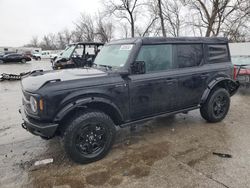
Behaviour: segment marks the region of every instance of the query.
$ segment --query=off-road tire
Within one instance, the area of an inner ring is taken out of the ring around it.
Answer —
[[[223,120],[227,114],[230,106],[230,95],[228,91],[226,89],[222,88],[217,88],[213,90],[212,90],[205,103],[201,106],[200,111],[202,117],[207,121],[212,123],[219,122]],[[223,111],[219,116],[215,114],[214,110],[215,110],[216,103],[215,99],[216,100],[219,95],[225,99],[225,107]]]
[[[116,128],[115,130],[115,125],[109,116],[102,112],[91,110],[93,111],[83,112],[79,113],[81,114],[76,114],[68,124],[63,132],[63,142],[64,148],[68,156],[75,162],[79,163],[84,164],[96,161],[101,159],[106,156],[107,152],[108,153],[112,146],[115,138]],[[105,130],[107,131],[106,140],[102,150],[101,151],[98,155],[94,156],[87,156],[81,153],[77,148],[76,142],[77,134],[80,130],[86,128],[91,123],[100,123],[104,127],[105,125]]]
[[[41,139],[46,140],[50,140],[51,138],[50,137],[40,136]]]

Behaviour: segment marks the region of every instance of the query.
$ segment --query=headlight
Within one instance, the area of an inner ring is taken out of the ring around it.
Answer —
[[[36,99],[32,96],[30,98],[30,105],[31,109],[35,114],[37,111],[37,103]]]

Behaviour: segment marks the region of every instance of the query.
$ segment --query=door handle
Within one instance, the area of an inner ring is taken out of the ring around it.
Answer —
[[[210,75],[207,73],[202,73],[201,76],[201,78],[205,79],[206,78]]]

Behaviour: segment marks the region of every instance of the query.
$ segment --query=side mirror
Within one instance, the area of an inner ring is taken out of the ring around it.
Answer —
[[[146,71],[146,66],[144,61],[135,61],[131,66],[132,73],[135,74],[144,74]]]

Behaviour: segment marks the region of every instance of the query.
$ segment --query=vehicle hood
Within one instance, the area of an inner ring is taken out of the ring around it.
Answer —
[[[84,68],[80,68],[78,69],[71,69],[55,70],[39,72],[35,72],[29,75],[24,77],[21,82],[22,86],[22,89],[29,92],[33,92],[37,90],[43,86],[48,83],[62,81],[67,81],[80,79],[105,76],[107,75],[107,73],[97,69],[89,68],[88,69]]]

